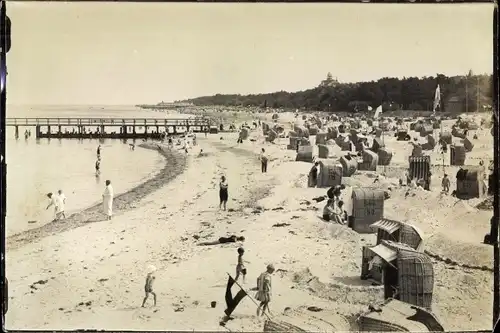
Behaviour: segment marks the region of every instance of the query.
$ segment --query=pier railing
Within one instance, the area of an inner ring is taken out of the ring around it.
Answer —
[[[6,118],[6,126],[209,126],[209,120],[205,119],[195,119],[191,118],[187,119],[175,119],[141,118]]]

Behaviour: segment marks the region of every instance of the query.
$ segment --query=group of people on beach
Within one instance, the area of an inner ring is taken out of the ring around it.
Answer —
[[[347,224],[347,213],[344,207],[344,203],[341,199],[342,192],[345,188],[345,185],[341,185],[333,186],[327,192],[327,202],[323,210],[323,219],[326,221],[330,221],[335,222],[339,224]]]
[[[113,213],[113,205],[114,193],[112,185],[110,180],[105,180],[105,189],[102,195],[103,205],[103,211],[107,218],[107,220],[111,220]],[[96,173],[96,177],[100,177],[100,172],[101,150],[101,145],[98,145],[97,150]],[[132,150],[135,150],[135,145],[133,145]]]
[[[46,209],[47,211],[50,207],[54,207],[54,217],[53,221],[57,221],[66,218],[65,212],[66,196],[61,189],[57,191],[59,192],[55,195],[51,192],[47,194],[48,200],[49,198],[49,203]],[[112,185],[110,180],[105,180],[105,189],[102,195],[103,205],[103,211],[106,216],[108,220],[111,220],[113,213],[113,205],[114,193]],[[96,177],[100,177],[101,145],[99,145],[97,149],[97,159],[95,167],[96,171]]]
[[[256,312],[257,316],[270,314],[269,305],[272,293],[272,275],[275,271],[275,268],[273,264],[268,264],[265,271],[258,276],[257,281],[255,299],[260,302]],[[247,274],[247,269],[245,264],[250,262],[243,259],[245,252],[244,248],[241,245],[245,240],[245,236],[239,236],[233,235],[229,237],[221,237],[215,241],[198,243],[198,246],[210,246],[224,244],[235,243],[239,242],[240,245],[237,249],[237,260],[234,281],[237,283],[241,275],[243,283],[245,283]],[[153,284],[156,278],[154,274],[156,270],[155,266],[150,266],[146,275],[144,287],[145,295],[143,299],[141,307],[145,307],[147,301],[150,295],[153,296],[153,305],[157,306],[157,296],[153,288]]]
[[[46,195],[49,199],[49,203],[46,209],[47,211],[50,207],[54,207],[54,216],[53,221],[56,221],[61,219],[62,218],[66,218],[65,211],[66,197],[62,190],[58,190],[57,194],[55,195],[51,192]]]
[[[97,148],[97,159],[95,163],[95,173],[96,177],[99,177],[101,173],[100,171],[101,155],[101,146],[100,144]]]

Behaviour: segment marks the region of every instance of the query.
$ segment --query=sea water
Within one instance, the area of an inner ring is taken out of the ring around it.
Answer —
[[[14,139],[14,128],[8,128],[6,134],[7,192],[6,235],[9,236],[50,222],[54,215],[53,207],[46,210],[49,200],[46,195],[48,192],[56,193],[60,188],[67,196],[65,209],[67,216],[101,201],[105,180],[110,179],[116,195],[127,191],[157,174],[165,164],[165,159],[155,151],[137,147],[132,151],[129,145],[132,141],[88,139],[83,140],[69,139],[35,139],[35,129],[31,128],[32,136],[26,140],[24,136],[25,128],[20,127],[19,140]],[[111,107],[68,106],[42,107],[8,107],[6,117],[90,117],[163,118],[164,114],[137,110],[136,108],[119,106]],[[95,174],[95,164],[97,157],[97,146],[101,144],[101,175],[97,178]]]

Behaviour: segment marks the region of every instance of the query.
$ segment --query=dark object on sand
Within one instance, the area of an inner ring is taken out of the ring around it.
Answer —
[[[211,308],[215,308],[217,303],[216,301],[212,301],[211,304]]]
[[[288,223],[278,223],[276,224],[275,224],[271,227],[283,227],[290,226],[290,224]]]
[[[311,306],[306,309],[313,312],[318,312],[323,311],[323,309],[315,306]]]
[[[326,199],[325,196],[320,196],[322,197],[318,197],[311,199],[317,202],[318,203],[324,201]]]
[[[246,241],[244,236],[237,236],[233,235],[229,237],[220,237],[217,241],[207,242],[198,243],[199,247],[200,246],[217,245],[222,244],[240,242]]]

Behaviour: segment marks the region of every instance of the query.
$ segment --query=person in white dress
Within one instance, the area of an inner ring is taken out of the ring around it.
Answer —
[[[103,195],[102,194],[103,200],[103,208],[104,212],[106,215],[108,220],[111,220],[112,216],[113,204],[113,199],[114,195],[112,186],[110,180],[106,180],[105,185],[106,183],[106,186]]]
[[[48,205],[46,208],[46,210],[53,206],[54,208],[54,216],[53,221],[55,221],[59,219],[60,217],[60,210],[59,201],[57,197],[52,194],[54,193],[51,192],[47,194],[47,196],[49,199],[50,200]]]
[[[62,190],[59,190],[58,193],[58,197],[59,211],[60,217],[66,218],[65,213],[65,203],[66,197]]]

